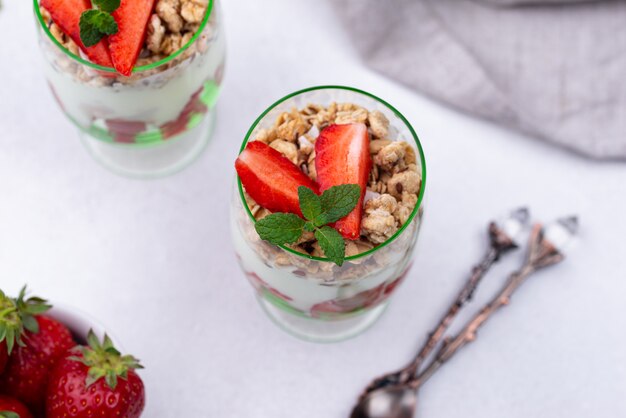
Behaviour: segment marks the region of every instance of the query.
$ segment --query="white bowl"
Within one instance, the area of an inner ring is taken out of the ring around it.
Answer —
[[[90,329],[92,329],[101,342],[105,333],[109,336],[118,351],[123,352],[123,348],[117,338],[100,322],[89,315],[75,308],[61,304],[54,304],[52,309],[44,314],[49,316],[66,325],[71,332],[76,342],[80,344],[86,344],[86,338]]]

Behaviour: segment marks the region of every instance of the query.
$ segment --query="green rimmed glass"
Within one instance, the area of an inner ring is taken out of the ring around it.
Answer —
[[[226,47],[219,4],[218,0],[209,0],[206,15],[192,38],[176,52],[168,57],[140,58],[131,77],[120,76],[111,68],[103,67],[85,60],[80,52],[53,26],[34,0],[35,13],[38,23],[39,43],[45,59],[44,70],[53,94],[64,112],[79,130],[83,143],[94,158],[110,169],[120,174],[135,177],[156,177],[173,173],[185,167],[199,155],[209,141],[214,121],[213,109],[218,99],[224,71]]]
[[[255,217],[247,202],[241,182],[236,178],[231,207],[231,219],[233,239],[240,264],[255,289],[261,305],[275,323],[292,334],[308,340],[323,342],[337,341],[357,335],[375,322],[385,309],[389,297],[406,275],[411,264],[423,214],[426,179],[426,165],[423,150],[416,133],[404,116],[388,103],[372,94],[351,87],[339,86],[319,86],[295,92],[274,103],[253,123],[242,145],[241,150],[264,129],[271,127],[278,116],[295,108],[301,109],[310,103],[327,106],[333,103],[353,103],[370,111],[379,110],[389,119],[393,139],[406,141],[415,151],[422,181],[417,203],[404,224],[387,241],[368,251],[347,258],[343,266],[339,267],[325,259],[304,254],[286,246],[275,246],[261,240],[254,229]]]

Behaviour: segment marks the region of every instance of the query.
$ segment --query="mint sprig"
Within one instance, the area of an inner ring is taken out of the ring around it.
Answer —
[[[120,7],[121,1],[122,0],[92,0],[92,4],[96,6],[99,9],[105,12],[110,13],[111,13]]]
[[[85,46],[90,47],[96,45],[105,36],[114,34],[118,32],[119,28],[117,23],[111,14],[114,11],[120,6],[120,0],[93,0],[92,4],[98,8],[92,9],[83,12],[79,22],[80,34],[81,40]]]
[[[360,185],[354,184],[348,184],[332,187],[319,196],[312,190],[304,186],[298,187],[298,192],[300,209],[306,221],[295,214],[285,213],[274,213],[256,222],[255,229],[262,239],[276,245],[292,244],[298,241],[302,235],[304,231],[313,232],[326,257],[341,267],[345,259],[345,241],[339,232],[328,225],[348,215],[357,206],[361,193]]]

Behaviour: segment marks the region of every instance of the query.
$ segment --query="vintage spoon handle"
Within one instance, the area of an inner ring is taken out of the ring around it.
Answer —
[[[494,263],[499,260],[502,255],[518,247],[510,236],[494,222],[491,222],[488,228],[490,247],[480,263],[473,268],[471,275],[444,316],[440,320],[436,328],[430,333],[429,337],[420,350],[410,363],[402,369],[382,376],[374,380],[365,390],[361,396],[362,398],[372,391],[391,385],[404,384],[414,379],[418,370],[423,362],[437,345],[458,313],[468,301],[470,301],[475,291],[485,275]]]
[[[497,311],[504,306],[508,305],[513,294],[526,280],[531,274],[544,267],[555,264],[563,260],[563,255],[553,244],[544,238],[541,225],[537,224],[533,228],[530,239],[528,257],[521,269],[511,274],[508,280],[499,293],[472,318],[467,324],[454,338],[446,339],[434,359],[409,385],[416,389],[424,383],[444,364],[463,347],[476,339],[476,334],[479,328]]]

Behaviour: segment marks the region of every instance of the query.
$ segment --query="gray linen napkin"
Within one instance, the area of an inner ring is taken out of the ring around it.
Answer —
[[[371,67],[428,95],[476,116],[487,118],[596,158],[626,159],[626,1],[604,0],[331,0],[345,23],[358,50]]]

